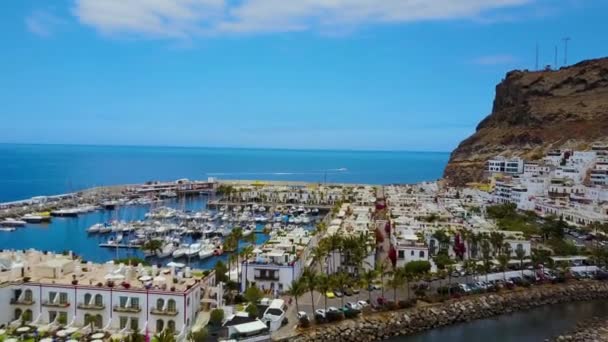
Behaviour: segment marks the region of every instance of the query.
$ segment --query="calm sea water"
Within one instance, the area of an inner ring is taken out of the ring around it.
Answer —
[[[465,341],[478,342],[487,341],[508,342],[512,341],[525,342],[536,342],[554,338],[575,328],[576,324],[595,317],[608,317],[608,302],[604,300],[598,301],[576,302],[545,306],[522,312],[450,326],[432,330],[416,335],[392,338],[386,341],[395,342],[424,342]]]
[[[0,202],[22,199],[34,196],[66,193],[93,186],[144,182],[150,180],[173,180],[181,178],[204,179],[211,177],[222,179],[279,180],[295,180],[315,182],[334,182],[379,184],[398,183],[411,183],[440,178],[449,157],[449,153],[409,152],[382,152],[250,149],[145,147],[90,146],[67,145],[24,145],[0,144]]]

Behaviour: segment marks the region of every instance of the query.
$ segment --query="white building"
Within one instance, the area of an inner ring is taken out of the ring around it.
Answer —
[[[487,161],[486,170],[491,173],[520,174],[524,172],[524,163],[523,159],[515,157],[516,158],[506,158],[502,156],[498,156],[494,158]]]
[[[66,256],[47,254],[35,251],[19,252],[2,252],[0,258],[12,262],[12,271],[3,273],[0,279],[4,285],[0,290],[0,300],[11,307],[0,312],[0,320],[5,323],[24,319],[35,324],[58,324],[85,327],[92,323],[96,328],[114,331],[137,331],[143,334],[146,330],[152,333],[168,330],[183,338],[187,330],[193,323],[199,308],[201,289],[200,282],[174,270],[124,266],[88,264],[82,265],[79,260]]]

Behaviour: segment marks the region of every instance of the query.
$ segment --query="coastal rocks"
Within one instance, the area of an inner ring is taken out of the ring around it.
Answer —
[[[604,342],[608,342],[608,320],[604,319],[597,319],[597,318],[582,323],[577,325],[577,328],[567,334],[561,335],[554,339],[554,341],[565,342],[582,342],[591,341]]]
[[[585,149],[595,142],[606,142],[608,127],[608,57],[583,62],[557,70],[541,71],[512,71],[497,85],[492,113],[479,123],[474,134],[460,143],[452,153],[443,175],[450,184],[460,186],[483,179],[485,162],[490,158],[500,154],[511,156],[520,156],[527,159],[536,159],[553,149],[568,148]]]
[[[302,332],[299,336],[290,339],[290,341],[306,342],[319,341],[353,341],[368,342],[382,340],[393,336],[408,335],[440,327],[499,315],[512,312],[525,310],[544,305],[573,301],[578,301],[602,298],[608,298],[608,283],[590,281],[570,284],[543,286],[527,289],[495,294],[488,294],[468,297],[458,300],[453,300],[437,304],[422,306],[399,311],[374,313],[355,320],[346,320],[335,324],[318,326]],[[580,341],[576,339],[563,341]]]

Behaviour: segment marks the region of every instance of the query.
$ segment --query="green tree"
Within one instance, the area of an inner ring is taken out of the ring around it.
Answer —
[[[224,283],[228,281],[228,277],[227,274],[228,270],[225,265],[221,260],[219,260],[214,267],[215,273],[215,277],[216,283],[220,282],[224,282]]]
[[[526,253],[522,246],[521,245],[517,245],[519,246],[515,249],[515,254],[520,263],[520,266],[522,275],[523,277],[523,261],[526,255]]]
[[[311,268],[305,268],[301,277],[302,282],[304,283],[304,287],[310,292],[312,309],[313,313],[315,311],[314,300],[314,291],[316,290],[317,286],[317,273]]]
[[[377,275],[376,270],[371,269],[364,271],[361,275],[361,280],[364,287],[364,288],[368,289],[369,298],[368,299],[369,303],[371,303],[371,291],[369,291],[375,280]]]
[[[297,279],[293,280],[289,288],[288,293],[292,296],[294,297],[296,306],[296,311],[299,312],[299,309],[298,298],[304,295],[307,291],[305,282],[300,278],[301,279]]]
[[[163,244],[161,240],[154,239],[150,239],[144,243],[141,248],[144,251],[146,251],[152,254],[154,254],[157,252],[162,252],[162,250]]]
[[[208,331],[205,327],[201,329],[195,330],[190,331],[187,337],[188,342],[206,342],[207,340],[208,335]]]
[[[326,307],[327,309],[327,293],[331,288],[331,282],[329,276],[323,273],[319,274],[316,278],[316,290],[321,293],[321,294],[324,298],[325,309]]]
[[[255,304],[263,297],[263,295],[261,291],[258,287],[254,286],[249,286],[246,290],[244,294],[244,298],[250,303]]]
[[[215,309],[210,312],[210,316],[209,320],[212,325],[215,326],[219,326],[222,322],[224,318],[224,311],[221,309]]]
[[[173,332],[169,331],[168,329],[164,329],[164,330],[154,336],[157,342],[176,342],[176,340]]]
[[[389,275],[390,273],[390,269],[389,271],[388,265],[385,260],[379,261],[381,262],[376,263],[376,270],[375,268],[376,273],[380,276],[381,282],[382,283],[381,290],[382,297],[384,298],[384,293],[385,277]]]
[[[506,253],[502,253],[498,255],[497,260],[501,269],[501,270],[503,273],[503,278],[506,282],[506,270],[508,266],[510,259],[509,255],[505,254]]]

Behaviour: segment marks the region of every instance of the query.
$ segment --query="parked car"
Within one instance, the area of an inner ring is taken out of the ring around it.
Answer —
[[[467,284],[461,283],[462,284],[458,284],[458,287],[462,292],[467,294],[472,292],[472,290]]]
[[[303,327],[308,327],[310,323],[310,321],[306,312],[302,311],[299,311],[297,314],[297,318],[300,326]]]
[[[343,292],[345,296],[351,297],[354,293],[351,288],[347,287],[346,287]]]
[[[337,308],[335,307],[329,307],[328,309],[327,307],[326,316],[327,320],[331,322],[334,321],[341,320],[343,317],[343,312]]]
[[[327,291],[325,294],[327,298],[335,298],[335,296],[334,292],[330,291]]]
[[[360,293],[360,289],[357,287],[356,287],[352,288],[353,295],[354,294],[358,294]]]
[[[360,300],[356,303],[358,304],[360,308],[364,308],[370,305],[369,304],[368,302],[363,300]]]
[[[342,291],[338,289],[334,289],[333,292],[335,296],[336,297],[340,298],[344,295]]]
[[[379,284],[372,284],[368,286],[368,291],[381,290],[382,286]]]
[[[356,302],[349,302],[345,304],[345,308],[350,309],[356,310],[360,310],[361,308],[361,306]]]
[[[327,317],[326,312],[324,309],[316,309],[314,313],[314,317],[316,322],[322,323],[327,321]]]

